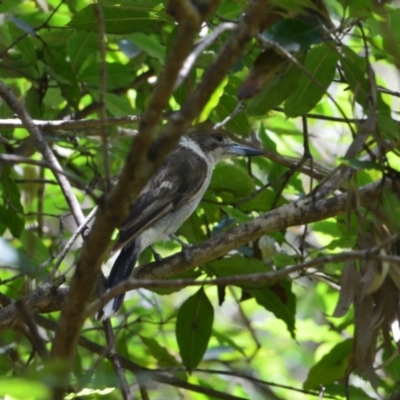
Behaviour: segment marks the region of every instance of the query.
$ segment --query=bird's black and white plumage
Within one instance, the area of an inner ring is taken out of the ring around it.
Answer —
[[[130,213],[119,229],[119,237],[112,250],[122,250],[115,261],[107,281],[107,288],[111,288],[129,277],[140,254],[144,249],[157,241],[168,239],[196,209],[210,183],[213,169],[218,162],[229,157],[238,155],[249,156],[264,154],[260,150],[233,142],[224,130],[213,130],[209,128],[198,127],[188,135],[181,138],[176,148],[167,158],[145,187],[131,208]],[[123,303],[124,293],[111,300],[97,316],[101,320],[109,318],[119,310]]]

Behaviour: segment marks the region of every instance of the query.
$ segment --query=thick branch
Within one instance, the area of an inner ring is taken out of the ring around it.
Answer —
[[[194,267],[218,258],[239,247],[264,235],[286,229],[291,226],[301,225],[319,221],[335,216],[346,211],[348,204],[348,193],[328,199],[314,202],[310,197],[278,208],[266,213],[259,217],[236,227],[221,235],[206,241],[195,247],[187,249],[185,255],[181,253],[164,259],[161,264],[154,263],[135,269],[135,279],[162,279],[188,270]],[[378,181],[360,188],[359,193],[361,205],[369,205],[379,197],[383,183]],[[186,262],[185,257],[190,261]]]
[[[87,120],[55,120],[51,121],[41,120],[31,120],[35,125],[43,131],[72,130],[99,129],[103,122],[99,119],[89,119]],[[124,125],[138,122],[141,117],[132,115],[133,116],[113,117],[109,117],[104,120],[104,126],[106,127]],[[0,119],[0,128],[5,129],[9,128],[10,129],[14,128],[25,127],[23,123],[20,119]]]
[[[84,244],[71,285],[69,294],[61,316],[52,349],[53,357],[67,359],[66,374],[71,367],[80,331],[85,318],[84,311],[93,291],[100,268],[105,255],[113,231],[128,213],[129,206],[167,154],[167,150],[156,160],[149,160],[147,155],[156,127],[160,121],[162,111],[167,104],[173,90],[173,86],[182,64],[191,49],[194,37],[200,26],[200,19],[196,25],[194,15],[189,15],[186,21],[180,26],[177,39],[170,53],[168,61],[154,91],[148,108],[143,116],[137,137],[128,154],[127,159],[119,180],[104,203],[99,205],[99,211],[91,232]],[[62,397],[60,392],[57,397]]]
[[[346,211],[348,206],[348,195],[344,194],[327,200],[321,200],[314,202],[309,198],[278,208],[233,229],[221,235],[206,241],[187,251],[188,259],[181,253],[166,258],[160,263],[152,263],[135,270],[137,279],[147,280],[152,279],[164,279],[217,258],[240,246],[267,234],[293,226],[316,222],[337,215]],[[383,185],[381,181],[377,181],[359,189],[360,203],[365,206],[370,206],[379,198]],[[0,333],[10,328],[12,322],[17,316],[16,308],[12,305],[0,310]],[[35,292],[25,298],[28,309],[33,313],[39,313],[46,312],[45,303],[36,302],[32,305]],[[264,278],[269,279],[277,279],[282,277],[280,273],[287,275],[288,271],[283,271]],[[47,291],[47,302],[51,302],[55,292]],[[294,267],[291,272],[313,265],[308,264]],[[393,186],[393,181],[385,180],[385,187],[389,188]],[[164,286],[179,286],[179,282],[172,281]],[[137,287],[146,286],[145,282],[138,282]],[[136,284],[132,282],[125,287],[133,288]],[[364,256],[353,252],[354,257]],[[58,289],[57,295],[59,296],[59,291],[68,289]],[[239,279],[246,280],[245,275]],[[36,290],[45,291],[42,287]],[[230,278],[232,283],[235,278]],[[150,281],[147,286],[152,286]],[[61,306],[60,300],[57,306]]]

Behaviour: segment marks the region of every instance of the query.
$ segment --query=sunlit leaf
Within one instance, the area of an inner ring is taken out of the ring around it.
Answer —
[[[325,386],[339,380],[343,379],[345,376],[353,343],[353,339],[347,339],[340,343],[339,343],[333,347],[329,353],[324,356],[310,369],[306,380],[303,385],[305,389],[318,389],[321,385]]]
[[[308,53],[305,59],[304,67],[314,79],[312,79],[308,76],[302,76],[296,89],[285,102],[285,112],[288,117],[294,117],[302,115],[314,108],[323,95],[334,78],[338,56],[336,51],[330,44],[322,44],[312,48]]]

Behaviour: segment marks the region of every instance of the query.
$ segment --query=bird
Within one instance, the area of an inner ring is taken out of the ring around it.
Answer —
[[[119,235],[116,242],[113,246],[111,252],[121,250],[114,263],[106,283],[106,291],[129,278],[140,253],[155,242],[168,240],[179,228],[190,215],[195,211],[210,183],[214,166],[221,161],[233,156],[253,156],[265,154],[263,150],[234,142],[230,137],[228,131],[221,128],[213,129],[207,124],[200,124],[190,130],[188,134],[182,137],[175,148],[165,160],[149,181],[131,206],[129,215],[119,228]],[[103,321],[115,315],[122,306],[125,292],[110,300],[97,315],[98,320]]]

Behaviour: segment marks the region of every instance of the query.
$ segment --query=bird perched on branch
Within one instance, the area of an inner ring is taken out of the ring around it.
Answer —
[[[188,135],[181,138],[176,148],[166,159],[144,188],[132,206],[129,215],[120,227],[118,239],[111,251],[122,250],[115,261],[107,281],[107,289],[111,288],[130,277],[136,262],[141,252],[156,241],[167,240],[183,223],[194,211],[200,202],[210,183],[213,169],[216,164],[222,160],[234,156],[251,156],[260,155],[265,152],[255,148],[233,142],[224,129],[215,130],[209,127],[199,126],[191,131]],[[124,295],[122,293],[107,303],[97,316],[98,320],[105,320],[115,314],[122,306]]]

